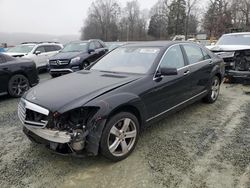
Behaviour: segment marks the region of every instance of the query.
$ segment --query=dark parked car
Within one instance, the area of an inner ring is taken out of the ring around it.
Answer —
[[[86,67],[90,65],[90,63],[94,62],[95,61],[104,55],[108,50],[104,43],[100,40],[90,40],[86,41],[82,41],[72,42],[68,44],[57,54],[51,58],[50,57],[49,64],[49,68],[51,76],[54,77],[73,72],[84,69]]]
[[[0,95],[10,94],[13,97],[20,97],[31,87],[35,85],[39,82],[36,66],[34,62],[28,59],[23,59],[17,58],[19,59],[4,54],[0,54]]]
[[[221,37],[218,41],[215,46],[209,46],[208,48],[217,55],[224,59],[226,72],[225,76],[229,82],[235,82],[233,81],[242,82],[246,82],[250,83],[250,32],[246,32],[248,33],[236,33],[226,34]]]
[[[224,62],[208,50],[197,44],[185,42],[148,42],[148,43],[128,45],[115,49],[98,61],[87,70],[80,71],[40,84],[24,95],[19,104],[19,117],[24,125],[24,132],[31,140],[45,145],[52,150],[60,153],[80,155],[84,152],[90,155],[97,155],[99,151],[110,160],[117,161],[124,159],[132,152],[137,142],[139,133],[142,128],[192,103],[201,99],[209,103],[215,102],[219,94],[220,85],[224,75]]]

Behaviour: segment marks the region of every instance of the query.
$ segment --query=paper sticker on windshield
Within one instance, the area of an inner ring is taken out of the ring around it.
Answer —
[[[248,38],[250,38],[250,35],[243,35],[243,37]]]
[[[145,49],[140,49],[140,53],[151,53],[152,54],[160,52],[159,51],[159,49],[153,48],[143,48]]]

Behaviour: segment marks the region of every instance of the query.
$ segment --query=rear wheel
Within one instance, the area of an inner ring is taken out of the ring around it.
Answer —
[[[28,79],[23,75],[19,74],[12,76],[9,81],[8,86],[8,90],[9,94],[13,97],[20,97],[30,88]]]
[[[217,99],[219,95],[220,89],[220,80],[218,76],[214,76],[211,82],[209,92],[206,97],[203,98],[204,102],[210,103],[214,103]]]
[[[133,114],[126,112],[122,112],[113,116],[108,122],[105,127],[102,135],[100,147],[101,147],[101,152],[103,156],[113,161],[119,161],[124,159],[129,156],[134,149],[136,145],[138,139],[139,131],[139,124],[137,119]]]

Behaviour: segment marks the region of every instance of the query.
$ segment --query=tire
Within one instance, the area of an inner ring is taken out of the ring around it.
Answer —
[[[84,69],[90,65],[91,64],[87,61],[84,61],[82,64],[81,69]]]
[[[209,88],[209,91],[206,97],[203,98],[203,101],[207,103],[214,103],[217,99],[219,95],[220,89],[220,84],[221,84],[220,80],[218,76],[214,76],[211,81]]]
[[[9,81],[8,86],[8,91],[9,95],[16,98],[20,97],[30,88],[29,81],[26,76],[19,74],[15,74],[17,75],[12,76]]]
[[[122,112],[117,114],[110,118],[105,127],[101,138],[100,147],[102,155],[106,158],[110,160],[115,162],[120,161],[126,158],[131,154],[135,147],[137,143],[139,134],[139,123],[137,118],[132,114],[128,112]]]
[[[50,74],[52,78],[54,78],[58,77],[58,74]]]

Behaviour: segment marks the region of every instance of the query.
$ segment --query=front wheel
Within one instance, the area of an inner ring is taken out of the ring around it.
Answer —
[[[220,80],[218,76],[214,76],[212,80],[211,79],[211,83],[210,86],[209,91],[206,97],[203,98],[204,102],[210,103],[214,103],[217,99],[219,95],[220,89]]]
[[[137,119],[133,114],[126,112],[122,112],[115,115],[109,120],[104,129],[101,139],[100,148],[101,146],[101,152],[103,156],[112,161],[119,161],[124,159],[129,156],[134,149],[138,140],[139,132],[139,123]]]

